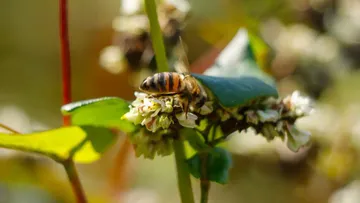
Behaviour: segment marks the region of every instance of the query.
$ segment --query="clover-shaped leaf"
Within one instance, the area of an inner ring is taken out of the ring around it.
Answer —
[[[73,157],[75,162],[82,163],[89,163],[95,161],[100,158],[101,154],[106,150],[109,145],[113,143],[115,136],[110,130],[102,127],[84,126],[72,126],[70,127],[65,127],[47,131],[28,134],[21,135],[17,135],[0,133],[0,147],[11,149],[15,149],[30,152],[39,153],[51,157],[58,161],[63,161]]]
[[[121,98],[113,97],[105,97],[101,98],[93,99],[88,100],[80,101],[68,104],[63,106],[61,110],[64,115],[71,115],[71,120],[73,125],[88,125],[104,127],[111,128],[116,128],[122,131],[127,132],[132,132],[136,129],[135,125],[130,122],[126,120],[121,119],[122,116],[129,111],[129,103]]]
[[[207,164],[206,165],[206,169],[207,179],[218,183],[223,184],[227,183],[228,179],[229,170],[232,164],[231,154],[227,151],[224,149],[218,147],[214,147],[210,152],[207,152],[206,159]],[[200,157],[204,155],[198,153],[186,161],[188,162],[187,163],[189,168],[189,172],[196,178],[200,178],[203,171],[202,164],[201,162],[204,160]]]

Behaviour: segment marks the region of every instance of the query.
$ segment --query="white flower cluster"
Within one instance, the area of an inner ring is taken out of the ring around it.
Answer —
[[[301,147],[307,144],[310,140],[310,133],[297,129],[294,123],[296,119],[308,115],[313,112],[312,102],[309,98],[301,96],[299,92],[295,91],[293,94],[283,99],[268,98],[267,100],[259,103],[251,104],[244,110],[241,108],[226,109],[226,111],[217,111],[219,116],[225,120],[226,120],[232,117],[240,121],[246,122],[247,126],[252,127],[269,141],[273,140],[276,137],[283,139],[287,138],[287,144],[289,149],[296,152]],[[232,115],[229,118],[228,114]]]
[[[198,118],[198,116],[191,112],[187,112],[181,111],[177,113],[174,112],[174,108],[181,108],[182,104],[175,96],[166,96],[154,97],[144,93],[135,92],[136,99],[130,106],[130,111],[123,116],[123,120],[124,119],[128,120],[137,125],[140,124],[146,127],[150,132],[155,132],[161,129],[168,129],[172,123],[178,122],[181,126],[189,128],[195,128],[196,124],[195,122]],[[200,113],[204,115],[208,114],[212,112],[212,108],[211,103],[207,102],[200,110]]]
[[[129,112],[123,115],[122,119],[125,119],[135,124],[144,126],[144,128],[140,128],[140,130],[129,136],[134,146],[136,154],[139,158],[142,154],[145,158],[153,159],[156,155],[161,156],[167,156],[173,152],[172,143],[176,138],[171,127],[173,125],[182,126],[188,128],[194,128],[197,126],[195,121],[198,119],[198,115],[204,115],[212,112],[212,103],[208,102],[195,112],[193,111],[185,113],[182,107],[184,101],[175,95],[163,96],[156,97],[143,93],[135,92],[136,100],[131,103]],[[190,110],[194,110],[191,107]]]
[[[283,99],[282,102],[285,104],[289,111],[289,114],[292,116],[301,117],[306,116],[313,112],[314,110],[312,104],[312,100],[311,102],[310,98],[301,96],[299,91],[295,91],[289,96]]]

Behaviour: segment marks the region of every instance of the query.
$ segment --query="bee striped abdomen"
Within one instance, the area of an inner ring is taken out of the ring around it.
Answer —
[[[174,87],[174,79],[173,74],[169,73],[167,74],[168,76],[168,86],[167,87],[169,91],[173,91]]]
[[[146,92],[153,93],[178,93],[182,91],[183,89],[182,79],[180,74],[172,72],[161,72],[163,73],[158,73],[145,79],[141,85],[140,84],[140,89]]]

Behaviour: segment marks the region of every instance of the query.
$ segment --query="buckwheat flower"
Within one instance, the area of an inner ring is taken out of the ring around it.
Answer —
[[[268,140],[266,141],[270,141],[272,140],[276,137],[280,137],[279,133],[276,131],[274,126],[270,124],[267,123],[262,127],[261,132],[263,136],[264,137]]]
[[[150,117],[155,117],[161,110],[163,105],[165,103],[159,100],[158,99],[145,97],[143,100],[143,103],[138,107],[139,111],[144,117],[150,115],[152,116]]]
[[[154,133],[147,131],[144,127],[137,132],[133,134],[130,135],[130,139],[134,146],[135,151],[135,155],[138,157],[143,156],[144,158],[153,159],[157,155],[161,156],[165,156],[170,155],[173,151],[172,145],[174,138],[166,131],[168,130],[161,130]]]
[[[154,117],[149,117],[145,118],[142,122],[141,125],[145,126],[147,129],[148,130],[152,132],[156,132],[156,130],[160,127],[156,124],[159,124],[156,122],[156,118]]]
[[[283,102],[290,111],[290,115],[292,115],[298,117],[306,116],[313,112],[312,102],[311,102],[310,98],[301,96],[299,92],[300,91],[294,91],[293,94],[283,99]]]
[[[243,114],[239,112],[239,108],[226,108],[226,110],[231,116],[232,117],[238,120],[240,120],[244,119],[244,115]]]
[[[223,122],[231,118],[231,117],[230,113],[229,113],[223,109],[220,108],[216,110],[217,115],[220,117],[222,122]]]
[[[300,130],[294,125],[287,124],[286,126],[287,130],[287,144],[288,148],[294,152],[296,152],[303,146],[307,145],[310,141],[310,139],[311,133],[306,131]]]
[[[144,117],[139,113],[138,109],[134,108],[130,108],[130,111],[124,115],[123,115],[122,119],[126,119],[126,120],[130,121],[136,125],[141,124],[144,119]]]
[[[197,126],[195,122],[196,121],[198,117],[195,114],[188,112],[186,115],[185,112],[181,112],[183,113],[176,114],[176,117],[179,122],[179,124],[185,127],[190,128],[195,128]]]
[[[264,104],[266,106],[270,107],[271,106],[278,103],[278,99],[277,99],[273,97],[270,97],[268,98],[264,101],[261,103]]]
[[[160,115],[157,122],[158,122],[160,128],[161,127],[163,129],[168,129],[170,125],[174,123],[174,122],[171,117],[165,114],[161,115]]]
[[[171,113],[173,110],[173,100],[174,99],[170,98],[166,101],[165,102],[165,103],[163,107],[162,108],[162,112]]]
[[[280,119],[280,115],[278,111],[269,109],[265,109],[267,110],[260,110],[256,111],[257,116],[258,116],[260,121],[263,122],[275,122],[279,120]]]
[[[249,123],[252,123],[256,125],[259,123],[259,118],[254,110],[249,110],[245,112],[246,117],[246,121]]]

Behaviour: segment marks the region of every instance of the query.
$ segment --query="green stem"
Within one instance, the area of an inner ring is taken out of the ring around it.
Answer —
[[[185,153],[184,145],[182,141],[180,140],[175,140],[173,144],[174,151],[175,155],[176,165],[177,170],[178,188],[180,193],[181,201],[183,203],[193,203],[195,202],[193,196],[192,188],[191,183],[190,176],[185,160],[186,160]]]
[[[165,72],[169,71],[168,63],[167,61],[165,48],[163,40],[162,32],[159,24],[156,5],[155,0],[145,0],[145,7],[150,24],[150,30],[153,48],[155,53],[156,59],[157,68],[158,72]],[[184,146],[182,140],[175,140],[173,144],[174,151],[175,155],[177,172],[178,184],[178,188],[180,193],[181,201],[183,203],[194,203],[194,201],[191,183],[190,176],[185,160],[186,160]]]
[[[201,175],[200,180],[201,196],[200,203],[207,203],[208,201],[209,192],[210,188],[210,182],[208,179],[207,173],[207,169],[208,153],[204,152],[205,153],[200,154],[201,164]]]
[[[150,30],[153,47],[154,51],[155,51],[155,55],[157,67],[158,72],[165,72],[169,71],[168,63],[167,61],[165,48],[163,40],[162,32],[159,24],[156,5],[155,0],[144,0],[145,2],[145,7],[150,24]]]
[[[82,187],[79,178],[75,165],[72,159],[69,159],[63,162],[62,163],[66,171],[68,178],[70,182],[76,198],[76,202],[79,203],[87,203],[87,201]]]

